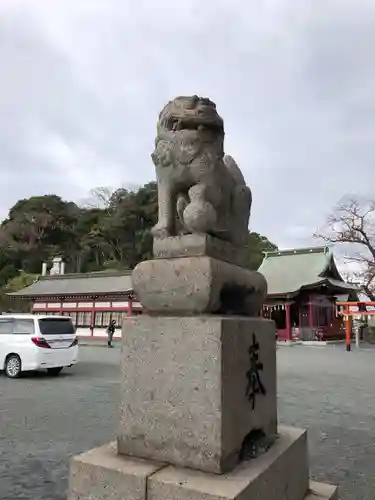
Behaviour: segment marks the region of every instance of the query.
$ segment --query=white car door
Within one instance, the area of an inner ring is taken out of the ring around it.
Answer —
[[[1,317],[0,315],[0,370],[3,370],[6,357],[12,351],[13,347],[13,318],[5,317],[7,316]]]
[[[12,343],[15,354],[16,353],[20,356],[22,364],[25,368],[35,365],[37,356],[35,346],[32,341],[32,337],[35,333],[35,324],[33,318],[14,318],[13,328]]]

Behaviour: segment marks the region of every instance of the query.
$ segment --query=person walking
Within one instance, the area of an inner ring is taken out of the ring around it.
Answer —
[[[116,328],[116,322],[115,320],[111,320],[106,330],[108,337],[108,346],[109,348],[113,348],[112,342],[113,336],[115,332]]]

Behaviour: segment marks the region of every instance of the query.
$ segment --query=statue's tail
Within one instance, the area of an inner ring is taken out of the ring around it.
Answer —
[[[245,180],[241,171],[234,159],[229,155],[225,155],[223,159],[225,165],[235,182],[235,186],[233,196],[233,218],[234,216],[233,225],[234,229],[232,234],[233,242],[240,246],[247,244],[247,239],[249,219],[251,211],[252,199],[252,194],[250,189],[246,184]]]
[[[235,181],[237,185],[246,185],[246,183],[242,173],[240,169],[234,159],[229,155],[224,155],[223,161],[226,167]]]

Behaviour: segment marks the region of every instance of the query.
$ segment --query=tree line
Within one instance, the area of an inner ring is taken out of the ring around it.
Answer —
[[[157,187],[154,181],[140,187],[115,189],[100,187],[91,191],[89,200],[81,204],[67,201],[56,195],[52,194],[21,199],[10,209],[7,217],[0,225],[0,302],[4,301],[5,293],[23,288],[39,277],[43,261],[49,261],[56,256],[61,256],[66,263],[66,272],[86,272],[110,269],[133,269],[137,263],[152,257],[152,237],[150,231],[157,219]],[[345,197],[336,206],[324,225],[314,234],[320,241],[343,246],[346,251],[346,260],[357,265],[357,271],[351,273],[351,279],[357,280],[371,299],[375,301],[375,201]],[[277,246],[266,237],[254,232],[249,232],[248,247],[252,269],[257,269],[262,261],[264,251],[276,250]]]
[[[129,189],[124,188],[112,189],[103,187],[92,190],[90,199],[85,203],[80,205],[52,194],[21,199],[10,209],[7,218],[0,224],[0,291],[3,297],[6,292],[22,288],[33,282],[40,274],[43,261],[49,261],[56,256],[62,257],[66,264],[66,272],[86,272],[110,269],[133,269],[137,263],[152,257],[152,237],[150,231],[157,219],[157,189],[155,181],[140,187]],[[248,245],[252,268],[257,270],[263,258],[263,252],[277,249],[276,245],[269,241],[266,237],[254,232],[249,232]]]

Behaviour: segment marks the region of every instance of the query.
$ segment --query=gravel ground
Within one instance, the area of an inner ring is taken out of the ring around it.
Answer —
[[[110,350],[100,347],[82,347],[81,352],[82,363],[53,379],[41,373],[13,381],[0,375],[0,500],[64,500],[66,493],[69,457],[115,438],[116,408],[118,393],[118,371],[119,349]],[[278,349],[279,395],[280,422],[309,429],[311,475],[316,479],[340,484],[340,499],[373,500],[375,488],[375,372],[374,368],[375,350],[370,349],[346,353],[343,346],[320,348],[298,346],[293,348],[283,347]]]

